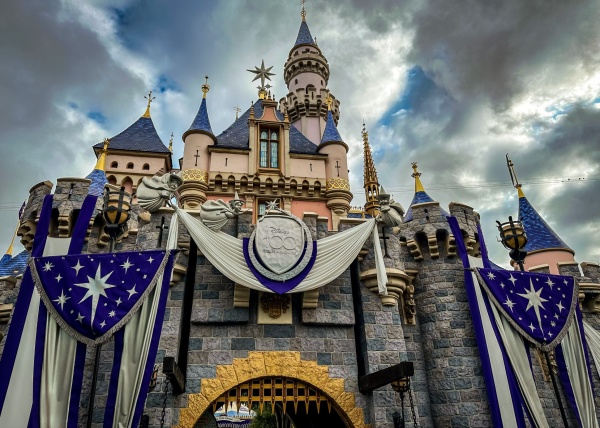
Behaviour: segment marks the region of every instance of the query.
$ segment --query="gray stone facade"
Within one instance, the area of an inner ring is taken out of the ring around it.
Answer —
[[[360,375],[372,373],[403,361],[414,361],[415,373],[412,379],[412,393],[420,427],[489,427],[491,423],[484,379],[464,285],[462,264],[457,256],[448,225],[437,202],[413,206],[413,221],[395,229],[386,228],[386,267],[413,286],[416,311],[415,321],[410,323],[403,308],[406,297],[402,289],[395,304],[387,304],[359,280],[360,274],[374,267],[372,242],[368,239],[359,260],[335,280],[319,289],[316,298],[300,294],[291,295],[292,324],[258,324],[258,293],[250,290],[246,305],[237,303],[236,285],[217,270],[204,255],[197,255],[188,357],[186,392],[180,395],[166,394],[165,426],[177,425],[182,409],[188,407],[189,395],[201,392],[202,380],[218,377],[217,367],[230,365],[238,358],[247,358],[251,352],[293,351],[299,353],[301,359],[326,367],[329,377],[343,379],[345,392],[354,393],[354,405],[363,410],[364,422],[368,426],[391,428],[393,413],[400,410],[400,398],[389,385],[367,394],[359,393],[358,379]],[[170,288],[156,363],[160,365],[166,356],[176,357],[180,333],[185,276],[181,275],[188,264],[188,253],[182,250],[175,261],[181,267]],[[133,212],[128,233],[117,246],[117,251],[153,249],[157,247],[161,218],[169,221],[172,211],[165,209],[151,216],[150,221],[140,219],[138,206]],[[101,426],[110,376],[113,348],[111,342],[103,347],[93,421],[96,428]],[[531,354],[539,393],[551,425],[561,425],[561,420],[551,383],[543,378],[539,361]],[[476,229],[478,214],[465,205],[451,204],[450,211],[457,218],[472,254],[478,255]],[[150,427],[159,427],[163,407],[165,379],[159,368],[157,388],[148,395],[145,412],[149,417]],[[63,209],[68,201],[73,210],[80,208],[83,198],[66,198],[71,188],[83,192],[85,183],[78,181],[71,187],[69,181],[61,181],[54,200],[62,216],[69,215]],[[49,193],[51,187],[46,184],[34,187],[25,210],[24,223],[29,221],[30,236],[44,195]],[[107,252],[107,245],[102,240],[102,223],[99,216],[100,200],[84,251],[94,253]],[[253,229],[251,212],[230,220],[223,231],[239,238],[249,236]],[[90,350],[88,354],[80,416],[81,424],[86,420],[94,352]],[[314,238],[321,239],[330,234],[326,222],[309,213],[304,219]],[[0,281],[0,304],[13,303],[18,292],[19,282]],[[585,282],[600,283],[600,270],[596,265],[584,265]],[[583,307],[586,322],[600,330],[600,316]],[[578,265],[561,266],[561,274],[582,277]],[[189,234],[181,225],[179,243],[182,248],[189,248]],[[340,230],[352,227],[356,222],[342,221]],[[600,389],[596,387],[596,402],[600,410]],[[411,420],[407,397],[405,404],[407,419]],[[0,334],[6,329],[6,324],[0,324]],[[598,379],[597,367],[592,367],[593,374]],[[166,232],[161,245],[166,245]]]

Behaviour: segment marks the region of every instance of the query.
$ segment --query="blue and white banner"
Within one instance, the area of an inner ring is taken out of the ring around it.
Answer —
[[[574,278],[555,275],[481,268],[476,270],[479,283],[494,304],[519,333],[536,347],[546,351],[554,349],[565,335],[573,319],[578,298],[578,288]]]
[[[88,196],[84,202],[71,238],[52,238],[47,236],[52,208],[52,194],[45,198],[37,228],[30,262],[24,275],[0,363],[0,426],[13,428],[40,427],[79,427],[78,414],[87,346],[94,346],[115,338],[115,348],[104,422],[105,427],[133,427],[139,423],[158,346],[170,280],[177,230],[177,222],[172,223],[167,250],[94,255],[81,254],[87,229],[96,204],[96,197]]]

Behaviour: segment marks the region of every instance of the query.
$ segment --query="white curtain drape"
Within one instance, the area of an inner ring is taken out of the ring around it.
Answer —
[[[122,353],[114,415],[112,427],[129,428],[132,424],[140,390],[148,385],[142,385],[143,376],[147,363],[147,359],[150,346],[160,300],[161,288],[163,284],[163,276],[158,281],[156,286],[142,306],[138,311],[124,327],[124,344]],[[173,215],[170,223],[167,244],[167,250],[173,250],[177,247],[178,225],[177,216]],[[163,275],[171,275],[171,271],[165,271]]]
[[[581,333],[579,329],[579,323],[575,320],[571,325],[568,330],[560,345],[562,349],[578,411],[581,421],[581,426],[585,428],[598,428],[598,421],[596,417],[596,411],[594,399],[587,368],[588,369],[583,347]]]
[[[307,276],[291,291],[300,292],[311,290],[322,286],[332,281],[342,274],[357,256],[368,236],[373,235],[380,294],[387,294],[387,278],[377,232],[372,230],[377,228],[375,219],[369,219],[365,223],[323,239],[317,240],[317,256],[313,267]],[[271,292],[271,290],[261,284],[252,273],[246,263],[243,252],[243,241],[222,232],[214,232],[204,225],[200,219],[195,218],[179,208],[175,208],[176,213],[189,232],[203,254],[221,273],[236,283],[258,291]]]
[[[583,323],[585,335],[590,353],[591,353],[597,370],[600,374],[600,333],[590,325],[584,320]]]

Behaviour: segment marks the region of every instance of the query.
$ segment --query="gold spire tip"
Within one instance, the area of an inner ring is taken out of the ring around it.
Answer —
[[[518,197],[521,198],[525,197],[525,196],[521,188],[522,187],[521,183],[519,183],[514,166],[513,162],[512,161],[509,157],[507,152],[506,157],[507,165],[513,186],[517,189],[518,193]]]
[[[425,191],[423,186],[420,180],[421,173],[417,170],[418,166],[417,162],[412,162],[411,165],[413,169],[413,173],[411,175],[415,180],[415,193],[419,192],[423,192]]]
[[[328,109],[328,111],[330,111],[332,110],[333,102],[333,96],[332,98],[331,94],[328,94],[325,101],[327,105]]]
[[[106,158],[109,144],[110,144],[110,140],[108,138],[104,138],[103,143],[103,147],[98,158],[96,165],[94,169],[96,170],[105,171],[106,162]]]
[[[206,98],[206,94],[208,93],[210,89],[210,85],[208,85],[208,75],[206,75],[205,78],[205,82],[202,86],[201,89],[203,93],[203,98]]]
[[[308,0],[301,0],[300,3],[302,5],[302,9],[301,13],[302,21],[305,21],[306,15],[306,13],[304,5],[307,1]]]
[[[13,254],[13,249],[15,237],[17,236],[18,229],[19,229],[20,224],[18,221],[17,226],[13,234],[13,236],[10,244],[5,254],[12,256]]]
[[[143,116],[141,117],[150,118],[150,108],[151,102],[156,98],[152,96],[152,91],[149,91],[149,94],[143,98],[147,99],[147,108]]]

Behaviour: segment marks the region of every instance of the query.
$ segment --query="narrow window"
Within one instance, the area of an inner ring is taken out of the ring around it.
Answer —
[[[274,130],[269,131],[263,130],[260,135],[260,148],[259,167],[264,168],[279,168],[279,151],[278,132]]]

